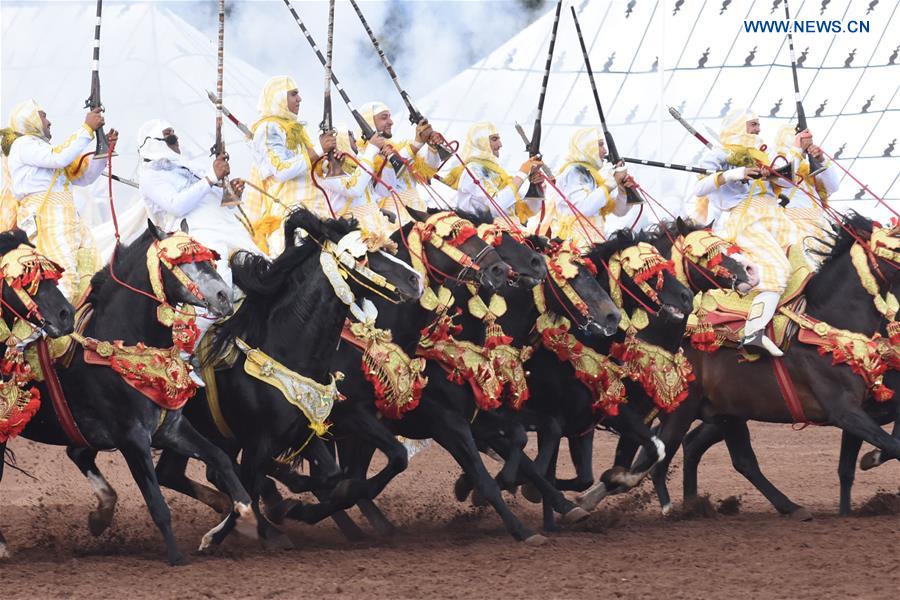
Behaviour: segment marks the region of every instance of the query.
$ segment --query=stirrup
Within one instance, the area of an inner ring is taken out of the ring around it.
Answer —
[[[783,353],[774,342],[764,335],[762,331],[758,331],[755,333],[744,337],[738,347],[740,349],[747,347],[759,348],[763,350],[771,356],[776,357],[782,357]]]

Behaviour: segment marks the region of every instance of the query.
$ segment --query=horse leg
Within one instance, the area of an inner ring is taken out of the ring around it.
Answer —
[[[0,561],[6,560],[10,558],[10,555],[5,537],[3,535],[2,530],[0,530]],[[3,474],[6,457],[6,442],[2,442],[0,445],[0,481],[2,481]]]
[[[224,493],[186,477],[186,470],[189,458],[185,455],[165,449],[157,460],[156,473],[160,483],[164,487],[176,491],[202,502],[220,514],[225,515],[232,511],[232,503],[229,497]]]
[[[151,517],[163,536],[166,546],[169,565],[175,566],[186,565],[188,561],[178,548],[172,531],[170,511],[162,495],[152,461],[149,442],[149,437],[145,431],[135,431],[119,444],[119,449],[125,459],[131,473],[141,492],[148,507]]]
[[[524,457],[524,448],[527,443],[527,435],[523,427],[497,411],[481,411],[472,425],[472,434],[480,447],[491,448],[500,453],[505,463],[494,478],[501,490],[513,490],[516,486],[516,480],[520,465]]]
[[[558,450],[562,436],[562,427],[556,418],[548,417],[545,421],[541,422],[536,426],[538,446],[538,452],[534,462],[536,470],[545,476],[550,482],[549,473],[552,467],[554,467],[558,456]],[[522,496],[533,503],[540,503],[542,499],[542,494],[532,483],[526,482],[522,487]],[[554,486],[561,490],[566,489],[560,486],[557,480]]]
[[[556,487],[562,491],[572,491],[581,492],[589,488],[594,483],[593,470],[593,450],[594,428],[586,433],[580,435],[568,437],[569,454],[576,471],[575,479],[556,479]]]
[[[258,511],[251,510],[251,497],[237,476],[232,461],[223,451],[197,432],[181,413],[176,413],[169,416],[154,436],[153,441],[155,445],[187,457],[198,459],[206,465],[207,479],[230,498],[232,503],[231,511],[235,518],[248,519],[237,525],[246,526],[245,532],[251,532],[255,521],[259,524]]]
[[[789,515],[799,520],[811,520],[812,516],[806,509],[796,504],[789,499],[770,482],[762,473],[753,449],[746,420],[723,417],[716,421],[722,432],[732,460],[733,467],[759,490],[766,497],[779,513]]]
[[[515,539],[534,545],[539,545],[547,541],[544,537],[527,529],[511,511],[501,497],[500,490],[482,462],[467,420],[459,414],[441,411],[430,420],[434,425],[434,440],[451,454],[474,485],[475,490],[492,505],[502,520],[507,530]],[[420,411],[424,408],[420,405]]]
[[[851,512],[851,492],[855,477],[856,461],[862,443],[861,439],[845,431],[842,433],[840,455],[838,470],[840,485],[840,507],[839,511],[841,516],[849,516]]]
[[[866,453],[860,461],[859,465],[861,470],[868,470],[884,464],[881,450],[877,448]],[[891,435],[895,438],[900,440],[900,410],[898,412]]]
[[[644,451],[639,455],[635,465],[629,469],[623,467],[615,466],[601,475],[601,479],[609,490],[621,485],[627,490],[632,489],[638,485],[649,472],[653,466],[666,456],[666,446],[649,427],[638,413],[627,406],[623,406],[620,410],[619,414],[608,419],[610,425],[624,436],[628,436],[639,443]],[[622,456],[628,456],[627,448],[622,448]]]
[[[117,494],[100,472],[95,462],[97,451],[93,449],[70,446],[66,448],[66,454],[76,465],[90,483],[98,501],[97,507],[90,512],[88,522],[90,534],[97,537],[111,525],[117,501]]]
[[[702,423],[687,434],[683,443],[683,494],[684,500],[696,499],[698,492],[698,472],[699,464],[706,451],[714,445],[724,440],[722,432],[714,423]]]

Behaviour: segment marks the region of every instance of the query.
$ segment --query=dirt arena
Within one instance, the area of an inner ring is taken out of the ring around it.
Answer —
[[[440,448],[430,446],[384,493],[379,503],[400,530],[391,540],[346,543],[330,520],[317,526],[291,525],[287,529],[298,550],[267,553],[253,540],[233,537],[212,557],[194,552],[203,533],[217,523],[216,515],[194,501],[166,492],[177,538],[193,564],[178,569],[165,566],[162,542],[119,455],[107,452],[97,462],[119,492],[120,502],[113,527],[97,539],[86,530],[87,512],[95,502],[88,485],[61,450],[18,440],[12,443],[19,465],[37,478],[37,482],[8,468],[0,492],[0,522],[14,557],[1,565],[4,598],[285,598],[295,597],[412,598],[795,598],[897,598],[899,580],[900,518],[895,514],[861,516],[858,509],[878,492],[896,493],[900,484],[896,462],[857,476],[853,518],[838,518],[837,462],[839,434],[835,429],[811,427],[798,433],[785,426],[754,425],[752,429],[764,472],[788,495],[814,512],[815,520],[804,524],[779,516],[749,484],[733,471],[723,445],[710,451],[701,471],[701,490],[709,494],[713,505],[732,494],[741,498],[739,515],[686,518],[661,518],[648,484],[630,497],[605,501],[588,520],[553,536],[544,547],[534,548],[511,541],[492,510],[456,503],[451,488],[459,470]],[[515,512],[535,529],[540,525],[540,509],[520,497],[507,497]],[[594,469],[609,462],[614,438],[599,432]],[[671,484],[674,496],[680,500],[680,468],[676,461]]]

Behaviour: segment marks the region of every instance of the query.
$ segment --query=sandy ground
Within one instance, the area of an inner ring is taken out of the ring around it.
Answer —
[[[511,541],[493,511],[455,502],[451,485],[460,470],[440,448],[433,446],[414,458],[409,469],[391,484],[378,502],[400,530],[392,539],[347,543],[329,520],[316,526],[293,524],[286,529],[298,548],[292,551],[266,552],[252,539],[232,537],[213,557],[194,552],[203,533],[219,521],[213,512],[191,500],[166,491],[177,537],[193,564],[178,569],[165,566],[162,541],[119,454],[106,453],[97,462],[120,493],[119,507],[112,529],[95,539],[86,528],[87,512],[95,503],[89,487],[61,450],[16,439],[11,445],[20,466],[36,477],[36,481],[7,468],[0,494],[0,522],[14,557],[0,565],[4,598],[293,598],[535,598],[897,598],[899,581],[900,519],[897,515],[837,517],[837,462],[839,434],[835,429],[811,427],[798,433],[785,426],[755,425],[751,428],[764,472],[791,497],[811,510],[816,520],[804,524],[779,516],[749,484],[732,470],[724,445],[709,451],[701,470],[701,491],[709,494],[713,504],[733,494],[741,498],[739,515],[687,519],[661,517],[647,486],[628,497],[606,500],[588,520],[553,536],[546,546],[535,548]],[[879,491],[896,493],[900,484],[897,462],[857,476],[855,509]],[[509,497],[512,509],[534,529],[540,526],[540,509],[520,497]],[[597,472],[611,460],[614,438],[599,432],[594,464]],[[670,484],[676,500],[680,500],[680,466],[676,459]]]

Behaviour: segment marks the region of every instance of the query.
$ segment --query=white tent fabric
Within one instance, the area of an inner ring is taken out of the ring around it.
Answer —
[[[579,127],[599,123],[569,7],[576,7],[609,127],[623,156],[695,165],[704,148],[670,117],[665,106],[674,106],[702,132],[705,125],[718,131],[721,118],[731,109],[752,106],[762,117],[763,136],[771,145],[779,128],[796,118],[787,39],[783,33],[745,33],[744,20],[777,20],[785,17],[781,0],[758,0],[736,3],[726,0],[613,0],[606,2],[564,2],[543,116],[542,149],[546,163],[557,166],[566,152],[569,137]],[[871,28],[868,34],[794,34],[800,68],[799,78],[809,125],[819,143],[879,195],[900,209],[900,150],[896,139],[900,130],[900,70],[896,36],[886,34],[900,27],[900,2],[852,2],[848,0],[795,0],[790,4],[794,19],[868,20]],[[470,124],[482,120],[495,121],[505,142],[504,157],[513,168],[525,157],[513,124],[517,121],[531,134],[554,14],[552,10],[511,40],[427,96],[419,108],[450,138],[463,139]],[[656,197],[678,211],[695,180],[693,175],[631,165],[630,172]],[[833,199],[840,210],[850,208],[881,219],[890,214],[846,175]]]
[[[207,161],[214,140],[215,106],[207,99],[206,90],[216,91],[216,44],[158,2],[108,2],[104,4],[101,32],[100,78],[107,125],[121,131],[116,155],[113,159],[113,171],[119,176],[135,179],[138,165],[136,134],[142,122],[161,116],[174,124],[185,156]],[[34,98],[46,111],[53,124],[54,140],[63,139],[84,120],[83,100],[89,93],[96,2],[78,1],[17,3],[4,1],[0,17],[2,24],[2,88],[0,113],[4,126],[10,109],[23,99]],[[224,104],[244,122],[253,122],[259,92],[268,76],[229,53],[226,30]],[[96,225],[94,232],[102,247],[111,234],[105,177],[85,193],[80,190],[77,197],[83,215]],[[222,129],[235,177],[249,172],[250,153],[241,133],[226,119]],[[121,224],[140,228],[144,221],[139,215],[137,190],[114,182],[114,195]]]

